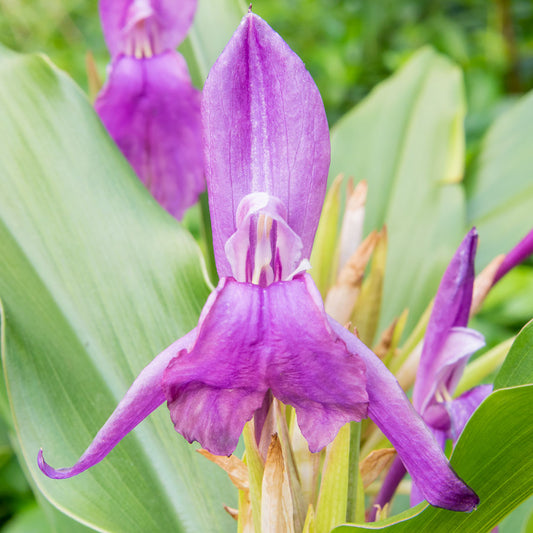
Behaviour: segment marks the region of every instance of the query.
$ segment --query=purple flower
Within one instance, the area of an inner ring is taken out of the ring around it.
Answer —
[[[305,272],[325,193],[330,150],[328,126],[319,92],[302,62],[263,20],[249,12],[213,68],[204,87],[203,113],[206,169],[216,260],[221,281],[202,311],[197,328],[162,352],[144,369],[82,457],[73,467],[56,470],[46,464],[40,451],[39,466],[48,477],[63,478],[76,475],[98,462],[130,431],[166,398],[174,426],[189,442],[196,441],[216,455],[230,455],[234,450],[245,423],[257,414],[258,420],[272,395],[295,408],[298,423],[313,453],[331,442],[343,424],[370,416],[391,440],[427,498],[433,505],[468,512],[479,502],[477,496],[452,471],[439,446],[396,381],[379,359],[351,333],[325,314],[320,295],[310,276]]]
[[[96,99],[95,108],[109,132],[142,181],[159,203],[177,219],[181,219],[186,209],[195,203],[205,187],[203,175],[200,108],[201,93],[192,86],[184,58],[174,49],[182,41],[191,23],[196,7],[196,0],[177,2],[166,0],[100,0],[99,7],[105,38],[112,57],[106,84]]]
[[[466,236],[456,252],[445,272],[436,295],[426,332],[413,393],[413,404],[433,433],[437,441],[443,450],[447,439],[457,440],[468,420],[479,405],[492,392],[492,385],[482,385],[466,392],[458,398],[451,399],[470,356],[484,345],[484,337],[476,331],[467,327],[470,312],[475,275],[474,264],[478,238],[476,229],[472,229]],[[406,472],[402,456],[394,461],[375,502],[377,506],[382,507],[392,498],[397,486]],[[411,494],[411,503],[415,505],[425,498],[415,478]]]
[[[533,253],[533,228],[505,257],[495,275],[493,283],[495,283],[516,266],[523,261]]]

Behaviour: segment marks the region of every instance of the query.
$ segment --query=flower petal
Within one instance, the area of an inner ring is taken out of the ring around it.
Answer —
[[[170,213],[178,219],[182,217],[185,210],[196,202],[199,195],[205,188],[201,147],[200,94],[191,84],[185,61],[181,55],[175,52],[169,52],[147,59],[138,59],[122,56],[114,61],[109,72],[109,79],[95,102],[95,108],[107,129],[140,178],[158,202]]]
[[[290,281],[275,283],[267,287],[237,282],[230,277],[221,281],[207,311],[203,312],[197,341],[188,354],[172,361],[165,373],[163,381],[171,414],[176,430],[190,441],[197,440],[205,448],[217,455],[229,455],[235,448],[245,423],[261,407],[268,390],[281,400],[295,407],[299,424],[313,452],[329,443],[343,424],[350,420],[360,420],[366,413],[367,396],[365,390],[364,367],[360,359],[347,352],[346,346],[333,335],[326,321],[323,308],[315,302],[315,289],[308,275],[301,275]]]
[[[236,212],[237,230],[227,241],[225,247],[226,256],[231,267],[232,275],[237,281],[250,282],[267,285],[275,281],[289,280],[296,272],[301,262],[302,241],[290,228],[285,221],[286,215],[285,208],[280,200],[265,193],[252,193],[243,198]],[[263,283],[257,278],[259,274],[265,278]]]
[[[533,228],[505,257],[504,261],[501,264],[494,278],[494,284],[516,266],[523,261],[533,253]]]
[[[345,343],[332,332],[327,321],[320,294],[310,276],[305,274],[285,284],[275,284],[269,294],[269,303],[273,314],[280,315],[276,344],[286,345],[285,350],[280,350],[275,356],[275,364],[267,368],[268,381],[275,397],[295,408],[298,424],[311,452],[317,452],[331,442],[344,424],[351,421],[359,421],[367,416],[368,400],[366,385],[365,365],[358,353],[352,353],[347,350]]]
[[[235,214],[241,199],[251,192],[265,192],[280,199],[287,208],[287,223],[302,240],[304,259],[309,257],[325,193],[330,156],[329,133],[324,108],[317,88],[302,62],[279,36],[259,17],[251,13],[246,16],[212,69],[204,87],[202,110],[206,167],[216,263],[220,277],[231,276],[231,269],[224,252],[224,244],[236,230]]]
[[[394,377],[376,355],[371,352],[362,342],[330,317],[329,322],[333,330],[343,340],[350,351],[357,354],[364,360],[367,371],[367,389],[369,397],[368,414],[394,446],[407,469],[429,503],[435,506],[457,511],[472,511],[479,501],[477,495],[455,474],[431,432],[417,413]]]
[[[448,337],[451,328],[467,326],[472,298],[473,285],[475,276],[474,263],[478,237],[474,227],[466,236],[454,255],[444,274],[435,298],[425,337],[413,395],[413,403],[420,413],[421,408],[428,403],[434,391],[433,385],[436,381],[436,375],[441,366],[441,357],[438,355]]]
[[[437,402],[435,395],[440,391],[446,391],[446,395],[452,395],[463,373],[465,367],[471,355],[484,346],[485,342],[483,335],[473,329],[461,327],[453,327],[449,331],[444,343],[438,352],[432,355],[431,367],[433,374],[431,383],[424,381],[419,373],[416,380],[413,393],[413,404],[419,413],[430,423],[426,418],[426,410]],[[423,402],[419,403],[422,398]]]
[[[196,328],[172,344],[152,360],[141,372],[109,418],[86,450],[75,465],[69,468],[54,469],[45,462],[42,449],[38,453],[38,466],[44,474],[53,479],[62,479],[74,476],[93,466],[107,456],[120,440],[130,432],[165,400],[165,396],[161,384],[162,375],[170,360],[193,343],[196,336]]]
[[[192,23],[197,4],[197,0],[182,0],[178,3],[174,0],[99,0],[99,10],[104,36],[112,58],[124,52],[126,45],[125,41],[129,38],[136,24],[143,23],[150,38],[156,39],[154,53],[159,53],[165,50],[174,50],[184,38]]]

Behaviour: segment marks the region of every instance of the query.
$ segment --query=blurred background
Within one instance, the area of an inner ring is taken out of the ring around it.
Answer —
[[[464,71],[472,133],[479,131],[506,98],[525,92],[533,86],[533,2],[528,0],[357,0],[254,0],[254,11],[267,20],[305,62],[321,91],[331,125],[344,113],[360,100],[379,82],[396,70],[416,48],[429,44],[458,63]],[[86,88],[85,53],[91,50],[102,73],[108,60],[97,14],[97,3],[80,0],[0,0],[0,42],[13,49],[23,51],[42,51],[51,57],[52,61],[68,72],[82,87]]]
[[[330,126],[368,94],[374,86],[394,72],[420,47],[429,44],[456,62],[464,72],[468,114],[466,119],[467,159],[473,156],[488,125],[518,97],[533,88],[533,0],[254,0],[254,11],[268,21],[283,37],[306,64],[317,84],[324,100]],[[103,80],[109,57],[101,31],[96,2],[81,0],[0,0],[0,43],[20,52],[44,52],[58,66],[68,72],[84,91],[88,90],[85,56],[90,50]],[[515,333],[532,315],[533,274],[531,259],[529,264],[517,269],[497,286],[473,326],[485,333],[489,347]],[[30,488],[16,460],[0,420],[0,529],[4,532],[44,531]]]

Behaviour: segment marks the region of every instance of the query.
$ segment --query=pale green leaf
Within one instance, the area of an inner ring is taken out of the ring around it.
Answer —
[[[463,236],[466,218],[464,196],[461,183],[464,142],[462,123],[465,111],[461,71],[448,60],[426,47],[420,51],[396,74],[375,88],[372,93],[332,129],[332,160],[330,179],[339,173],[368,181],[368,196],[366,208],[365,232],[388,225],[389,243],[380,329],[386,326],[408,306],[410,311],[407,330],[415,324],[437,288],[444,269]]]
[[[202,457],[173,430],[166,407],[159,410],[130,435],[101,463],[73,480],[48,480],[36,467],[36,454],[41,445],[52,466],[69,466],[79,457],[139,372],[162,349],[195,325],[208,291],[197,246],[179,224],[156,204],[109,138],[90,105],[72,81],[39,56],[0,55],[0,237],[1,247],[0,292],[4,307],[5,342],[2,352],[15,426],[23,457],[39,489],[58,508],[95,529],[117,532],[175,531],[233,531],[234,521],[223,511],[223,504],[236,505],[236,492],[223,472]]]
[[[469,225],[477,226],[480,236],[478,255],[478,266],[484,266],[497,254],[506,253],[533,228],[533,180],[531,176],[531,156],[533,148],[533,90],[518,101],[514,106],[499,117],[489,130],[485,138],[480,152],[466,180],[467,190],[467,206]]]

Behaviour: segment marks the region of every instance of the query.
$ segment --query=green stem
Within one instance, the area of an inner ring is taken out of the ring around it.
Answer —
[[[201,224],[202,240],[205,244],[205,255],[207,271],[210,282],[215,286],[217,285],[218,275],[216,268],[212,235],[210,214],[208,202],[208,197],[206,191],[200,195],[199,201],[201,214]]]
[[[349,463],[349,470],[346,517],[346,522],[356,522],[358,480],[359,476],[359,456],[360,448],[361,422],[350,422],[350,440]]]

